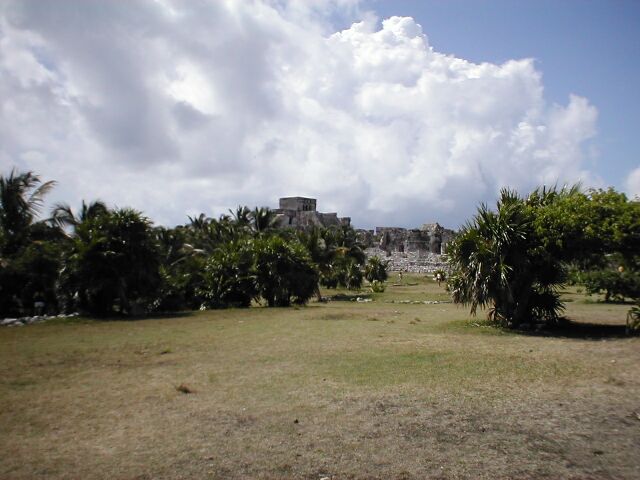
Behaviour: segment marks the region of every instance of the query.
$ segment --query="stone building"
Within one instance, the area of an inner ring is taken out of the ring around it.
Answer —
[[[447,268],[442,254],[446,252],[446,246],[453,238],[456,232],[444,228],[437,223],[428,223],[417,229],[411,229],[392,227],[378,227],[374,230],[356,230],[360,242],[365,248],[365,253],[367,257],[377,256],[389,262],[389,269],[393,271],[406,271],[420,273],[429,273],[441,268]],[[338,217],[337,213],[323,213],[317,211],[317,200],[313,198],[301,197],[284,197],[279,199],[279,208],[275,209],[277,225],[282,228],[306,229],[314,226],[323,227],[350,225],[351,221],[350,217]]]
[[[275,209],[277,225],[281,227],[287,227],[303,229],[315,226],[322,227],[349,225],[351,221],[350,217],[338,217],[337,213],[321,213],[316,210],[317,201],[313,198],[301,197],[284,197],[279,199],[279,208]]]
[[[393,227],[378,227],[374,230],[358,230],[359,239],[366,246],[365,253],[368,257],[377,256],[389,262],[389,269],[393,271],[406,271],[420,273],[429,273],[442,268],[447,268],[443,255],[446,251],[446,245],[454,238],[455,234],[454,230],[446,229],[437,223],[424,224],[420,229],[409,229]]]
[[[374,230],[358,230],[360,241],[369,248],[376,248],[389,253],[410,253],[408,252],[441,254],[445,253],[447,244],[454,238],[455,234],[454,230],[446,229],[437,223],[424,224],[420,229],[410,229],[394,227],[378,227]]]

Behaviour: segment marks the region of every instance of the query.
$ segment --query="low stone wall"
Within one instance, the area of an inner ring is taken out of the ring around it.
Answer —
[[[389,262],[388,271],[399,271],[417,273],[432,273],[436,270],[440,269],[447,270],[446,256],[438,254],[426,252],[388,252],[376,247],[365,249],[365,254],[368,258],[376,256],[381,259]]]

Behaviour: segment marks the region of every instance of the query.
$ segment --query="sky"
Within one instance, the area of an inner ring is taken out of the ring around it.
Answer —
[[[333,0],[120,0],[0,0],[0,173],[29,170],[58,183],[48,199],[78,208],[82,201],[102,200],[113,206],[138,208],[158,224],[174,226],[201,212],[215,217],[239,205],[276,207],[280,196],[306,196],[318,198],[318,210],[351,217],[355,227],[393,226],[414,227],[435,221],[455,229],[471,216],[480,202],[493,203],[500,189],[508,186],[524,194],[537,186],[581,183],[585,187],[610,187],[640,196],[640,161],[635,137],[640,128],[640,3],[635,1]]]

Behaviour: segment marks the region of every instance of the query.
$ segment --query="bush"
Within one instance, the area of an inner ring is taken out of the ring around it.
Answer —
[[[139,212],[129,209],[117,209],[86,220],[77,226],[71,249],[66,256],[65,267],[62,272],[60,281],[63,297],[67,299],[77,298],[77,307],[86,313],[97,316],[106,316],[114,314],[129,315],[142,313],[151,309],[161,282],[158,251],[151,227],[151,222]]]
[[[332,265],[329,265],[325,272],[321,272],[319,281],[321,285],[327,288],[332,289],[336,289],[339,284],[339,277],[338,272],[332,269]]]
[[[277,306],[288,306],[292,303],[297,304],[304,304],[312,297],[317,290],[319,276],[306,248],[297,240],[287,241],[277,236],[258,239],[255,243],[255,272],[258,291],[270,307]]]
[[[382,282],[388,279],[388,273],[387,271],[389,262],[381,260],[378,256],[374,256],[369,258],[365,266],[364,276],[368,282],[373,282],[375,281]]]
[[[540,321],[556,322],[562,309],[557,288],[564,281],[564,269],[561,260],[549,254],[545,248],[541,248],[542,240],[533,228],[536,212],[535,205],[518,197],[515,192],[503,189],[495,212],[482,204],[472,221],[467,224],[448,248],[449,262],[451,273],[448,283],[454,302],[471,306],[471,313],[475,314],[478,307],[489,307],[489,318],[507,327],[516,327],[523,323]]]
[[[582,277],[587,293],[594,294],[604,292],[605,298],[605,302],[614,301],[622,301],[626,298],[633,298],[637,296],[640,291],[640,274],[633,271],[619,271],[611,269],[604,269],[602,270],[591,271],[583,273]]]
[[[249,307],[253,298],[258,294],[254,269],[254,256],[251,243],[247,241],[234,241],[221,245],[207,261],[204,274],[204,287],[200,293],[204,300],[203,305],[208,308]]]
[[[627,315],[626,330],[627,334],[634,335],[640,334],[640,303],[636,304],[638,305],[633,306],[630,310]]]
[[[362,287],[363,279],[363,274],[359,264],[352,260],[347,262],[346,266],[344,270],[344,285],[347,289],[352,290],[358,290]]]

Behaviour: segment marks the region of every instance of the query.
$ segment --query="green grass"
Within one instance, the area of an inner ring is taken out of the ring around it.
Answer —
[[[329,475],[340,478],[637,478],[640,470],[636,449],[640,436],[635,412],[640,411],[640,339],[606,335],[526,335],[489,327],[481,316],[470,318],[466,310],[451,304],[390,304],[390,300],[445,300],[446,292],[424,276],[405,275],[403,286],[389,286],[384,293],[372,295],[374,302],[336,301],[299,308],[208,311],[183,316],[122,321],[102,321],[79,318],[0,330],[0,478],[318,478]],[[623,324],[628,306],[593,303],[573,290],[567,290],[567,316],[579,322],[613,326]]]

